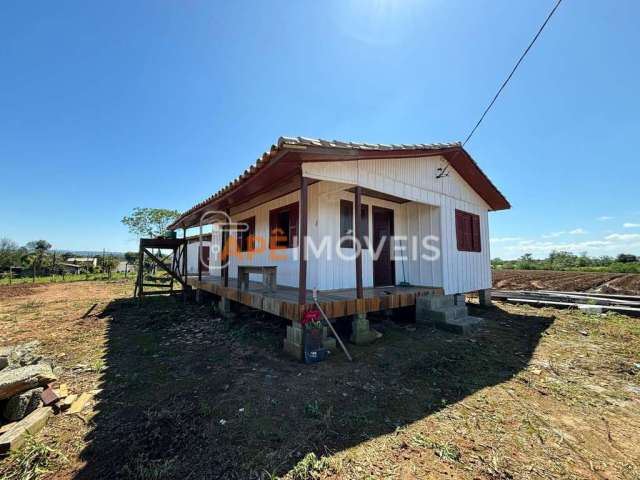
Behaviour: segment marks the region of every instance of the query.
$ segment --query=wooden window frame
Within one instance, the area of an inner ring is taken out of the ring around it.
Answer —
[[[238,231],[236,234],[237,247],[239,252],[253,252],[255,249],[255,237],[256,217],[252,216],[238,222],[236,223],[246,223],[250,228],[245,232]]]
[[[269,211],[269,248],[272,250],[294,248],[298,246],[299,218],[299,202],[293,202],[293,203],[277,208],[273,209]],[[289,212],[289,222],[288,231],[284,232],[277,223],[277,216],[284,212]],[[286,237],[286,244],[276,244],[276,237],[282,237]],[[275,230],[280,229],[280,231]]]
[[[455,212],[455,223],[457,247],[458,251],[473,252],[482,252],[480,222],[480,216],[472,213],[456,209]]]
[[[340,240],[341,238],[340,248],[354,248],[353,236],[355,238],[355,215],[355,201],[340,199],[339,215],[340,225]],[[362,238],[360,238],[360,242],[362,250],[367,250],[369,247],[368,243],[369,231],[369,205],[361,202],[361,212]],[[342,213],[348,211],[350,211],[349,218],[345,218]],[[345,230],[348,223],[350,223],[351,227]]]

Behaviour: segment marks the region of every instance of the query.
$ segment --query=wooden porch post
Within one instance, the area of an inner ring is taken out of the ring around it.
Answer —
[[[299,234],[299,278],[298,301],[301,313],[306,303],[306,287],[307,265],[307,234],[308,212],[308,178],[303,176],[302,170],[301,175],[300,199],[299,206],[300,210],[299,219],[300,223]]]
[[[228,249],[227,245],[229,240],[229,230],[228,232],[229,225],[223,226],[221,237],[221,261],[223,265],[221,272],[223,284],[224,287],[228,287],[229,283],[228,260]],[[226,208],[225,213],[230,216],[230,210]]]
[[[187,260],[187,256],[188,246],[186,238],[186,229],[187,228],[183,227],[183,237],[184,241],[183,246],[183,267],[182,265],[184,281],[183,292],[183,299],[186,303],[187,293],[188,267]]]
[[[356,186],[355,191],[355,239],[354,244],[357,248],[355,261],[356,265],[356,287],[357,299],[361,299],[364,297],[363,292],[362,263],[362,241],[363,237],[361,215],[361,201],[362,189],[360,186]]]
[[[198,271],[198,279],[200,283],[202,280],[202,270],[201,261],[202,241],[202,232],[200,232],[199,244],[197,260],[198,260],[198,267],[197,265]]]

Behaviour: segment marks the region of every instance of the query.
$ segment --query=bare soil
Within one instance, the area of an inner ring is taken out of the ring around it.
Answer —
[[[640,274],[604,273],[586,272],[553,271],[535,270],[494,270],[493,275],[493,287],[497,289],[512,290],[555,290],[559,291],[596,292],[611,294],[632,295],[640,295]]]
[[[56,415],[37,438],[66,454],[46,476],[57,479],[273,478],[526,479],[537,478],[640,479],[640,322],[621,315],[592,316],[569,310],[542,309],[498,303],[488,310],[470,304],[471,313],[487,320],[474,337],[459,336],[415,325],[409,309],[393,319],[375,322],[385,337],[369,347],[349,346],[356,361],[350,364],[339,351],[320,365],[302,365],[283,355],[281,348],[285,325],[270,317],[246,313],[231,321],[220,320],[209,307],[166,297],[147,298],[141,305],[130,299],[131,283],[81,282],[46,285],[21,295],[0,297],[0,345],[40,339],[44,351],[65,368],[62,379],[74,393],[98,390],[82,415]],[[12,467],[7,459],[0,463],[0,473]]]

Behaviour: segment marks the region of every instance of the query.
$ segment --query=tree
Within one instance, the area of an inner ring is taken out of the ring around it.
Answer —
[[[48,251],[52,248],[51,244],[45,240],[39,240],[35,241],[32,241],[26,244],[27,254],[23,257],[23,261],[29,263],[33,270],[33,277],[35,277],[37,272],[41,267]]]
[[[151,208],[143,208],[135,207],[131,215],[123,217],[121,222],[128,227],[130,232],[140,238],[152,238],[163,234],[166,230],[167,226],[177,219],[180,214],[178,211],[174,210]]]
[[[518,267],[516,268],[525,269],[533,269],[534,267],[534,260],[531,253],[524,253],[520,258],[518,262]]]
[[[109,255],[110,256],[103,256],[99,258],[98,263],[103,273],[105,272],[109,274],[109,278],[111,277],[111,273],[118,265],[120,261],[117,257]]]
[[[127,263],[131,265],[135,265],[138,261],[138,253],[134,252],[127,252],[123,255]]]
[[[616,259],[617,262],[624,263],[628,263],[637,262],[639,258],[635,255],[631,254],[619,254]]]
[[[20,250],[16,242],[7,238],[2,238],[0,241],[0,270],[6,270],[13,266],[17,266],[19,264],[21,255]]]

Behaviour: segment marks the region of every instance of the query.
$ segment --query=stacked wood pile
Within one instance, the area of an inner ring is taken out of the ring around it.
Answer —
[[[69,395],[67,384],[54,385],[58,378],[51,360],[45,358],[37,354],[38,342],[30,342],[25,344],[0,348],[0,455],[19,448],[25,441],[28,435],[33,435],[42,429],[50,415],[72,407],[72,403],[77,400],[77,395]]]

